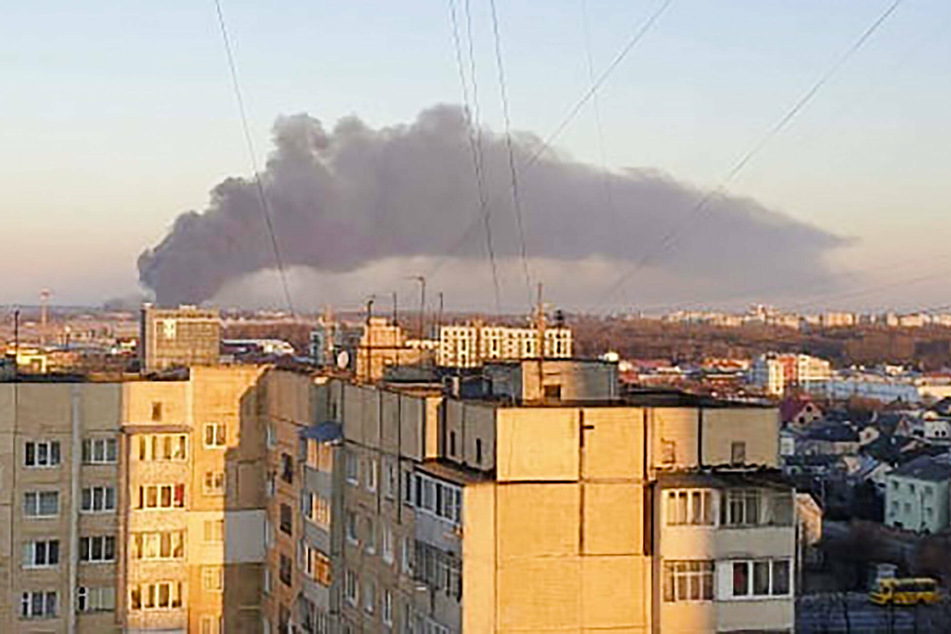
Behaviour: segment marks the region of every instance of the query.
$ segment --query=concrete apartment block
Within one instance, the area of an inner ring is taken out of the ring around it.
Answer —
[[[620,399],[585,373],[561,372],[577,400],[499,401],[447,397],[439,385],[405,387],[357,385],[338,379],[274,371],[267,376],[268,417],[277,445],[272,447],[271,470],[292,464],[296,487],[273,487],[268,524],[280,522],[280,504],[292,509],[291,534],[275,537],[268,562],[272,579],[280,573],[279,553],[297,553],[291,576],[267,598],[264,631],[343,632],[634,632],[793,631],[795,539],[793,489],[778,476],[777,410],[749,407],[680,395],[645,395]],[[309,394],[307,407],[288,393]],[[593,390],[586,400],[584,382]]]

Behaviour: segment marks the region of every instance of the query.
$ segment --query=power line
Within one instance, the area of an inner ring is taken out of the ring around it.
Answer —
[[[530,309],[533,305],[532,294],[532,284],[528,261],[523,222],[522,206],[520,200],[517,171],[515,163],[515,156],[512,141],[509,107],[501,44],[501,39],[496,4],[495,0],[489,0],[495,44],[495,52],[505,130],[505,137],[510,170],[511,190],[519,237],[520,253],[528,298],[528,305]]]
[[[453,39],[460,82],[464,105],[464,112],[467,128],[467,135],[477,187],[479,202],[485,229],[486,245],[489,257],[494,288],[496,308],[497,312],[501,312],[500,286],[491,232],[490,216],[485,187],[481,143],[477,140],[475,128],[470,107],[469,92],[466,79],[456,11],[455,0],[448,0],[449,5]],[[471,33],[471,20],[468,8],[468,0],[466,0],[468,32],[470,36],[470,60],[472,64],[473,72],[471,79],[475,91],[474,57],[472,56]]]
[[[233,89],[239,112],[245,141],[253,173],[262,213],[270,239],[276,265],[278,269],[287,306],[292,316],[296,314],[291,296],[279,247],[273,225],[271,212],[260,173],[258,169],[255,151],[249,128],[244,102],[240,88],[236,66],[220,0],[214,0],[218,21],[232,81]]]
[[[904,0],[894,0],[886,9],[836,61],[753,146],[736,162],[716,188],[706,193],[688,213],[683,222],[676,226],[663,237],[655,248],[637,261],[631,270],[623,272],[616,282],[609,286],[607,291],[595,307],[595,311],[609,300],[618,289],[652,260],[661,255],[672,245],[672,241],[688,228],[697,215],[708,212],[708,205],[711,200],[725,191],[726,186],[749,164],[776,135],[780,133],[815,96],[819,91],[847,62],[895,11]]]
[[[631,37],[590,87],[569,110],[566,115],[556,128],[547,136],[543,142],[530,156],[522,168],[523,177],[537,162],[585,106],[600,89],[611,75],[651,29],[674,0],[664,0],[661,5],[642,22]],[[460,236],[446,251],[447,256],[455,252],[466,242],[474,228],[478,226],[478,218],[474,218]],[[429,275],[434,275],[445,264],[444,259],[430,270]],[[493,198],[490,203],[494,202]]]
[[[611,173],[607,164],[600,105],[598,96],[596,92],[592,97],[592,105],[599,149],[599,156],[604,179],[605,200],[612,222],[612,234],[617,240],[620,236],[617,213],[614,205],[611,178]],[[588,4],[586,0],[581,0],[582,25],[586,57],[586,63],[589,82],[593,86],[596,80],[590,35]]]

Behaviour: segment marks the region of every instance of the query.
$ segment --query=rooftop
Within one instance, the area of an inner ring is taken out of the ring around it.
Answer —
[[[890,475],[937,482],[951,480],[951,465],[948,461],[948,455],[938,457],[926,456],[922,456],[911,461],[899,467],[891,472]]]

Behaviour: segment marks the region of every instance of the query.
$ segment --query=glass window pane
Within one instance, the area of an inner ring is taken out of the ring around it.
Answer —
[[[754,586],[753,593],[756,595],[769,595],[769,562],[765,561],[758,561],[753,563],[753,576]]]
[[[745,596],[749,594],[748,585],[748,562],[733,562],[733,596]]]
[[[785,595],[790,593],[790,564],[788,560],[772,561],[772,594],[777,595]]]
[[[691,519],[691,523],[696,524],[702,523],[703,519],[702,496],[702,491],[693,491],[691,494],[692,500]]]

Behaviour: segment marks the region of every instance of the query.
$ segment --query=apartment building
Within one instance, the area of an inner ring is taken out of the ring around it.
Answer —
[[[265,631],[345,632],[534,632],[615,630],[629,632],[792,632],[794,622],[795,538],[794,491],[777,472],[777,410],[742,406],[657,391],[618,399],[616,391],[561,385],[562,399],[459,398],[419,385],[410,390],[274,371],[266,377],[268,422],[274,442],[270,470],[288,474],[283,485],[279,474],[269,505],[268,526],[287,520],[288,531],[270,529],[268,566],[272,589],[265,603]],[[569,383],[583,374],[562,371],[557,379]],[[308,397],[288,397],[295,390]]]
[[[920,532],[935,533],[945,530],[951,520],[951,510],[948,505],[951,498],[951,468],[947,456],[921,456],[889,472],[885,478],[885,524],[892,527]]]
[[[268,451],[259,424],[256,385],[262,368],[247,366],[226,368],[193,368],[186,380],[73,381],[0,383],[0,632],[196,632],[202,634],[261,631],[260,599],[265,557],[264,463]]]
[[[146,303],[140,311],[139,355],[142,372],[150,373],[174,367],[186,367],[194,365],[216,366],[219,362],[221,339],[221,323],[218,311],[190,306],[183,306],[176,308],[159,308]]]
[[[439,342],[437,362],[439,366],[466,368],[477,367],[486,361],[520,360],[542,356],[546,358],[570,358],[573,353],[572,329],[562,326],[549,327],[544,330],[544,347],[541,356],[539,346],[539,331],[534,328],[517,328],[479,324],[442,326],[439,330]]]
[[[118,632],[115,613],[120,546],[118,505],[119,491],[118,448],[121,424],[121,389],[118,384],[60,383],[0,383],[0,632]]]

